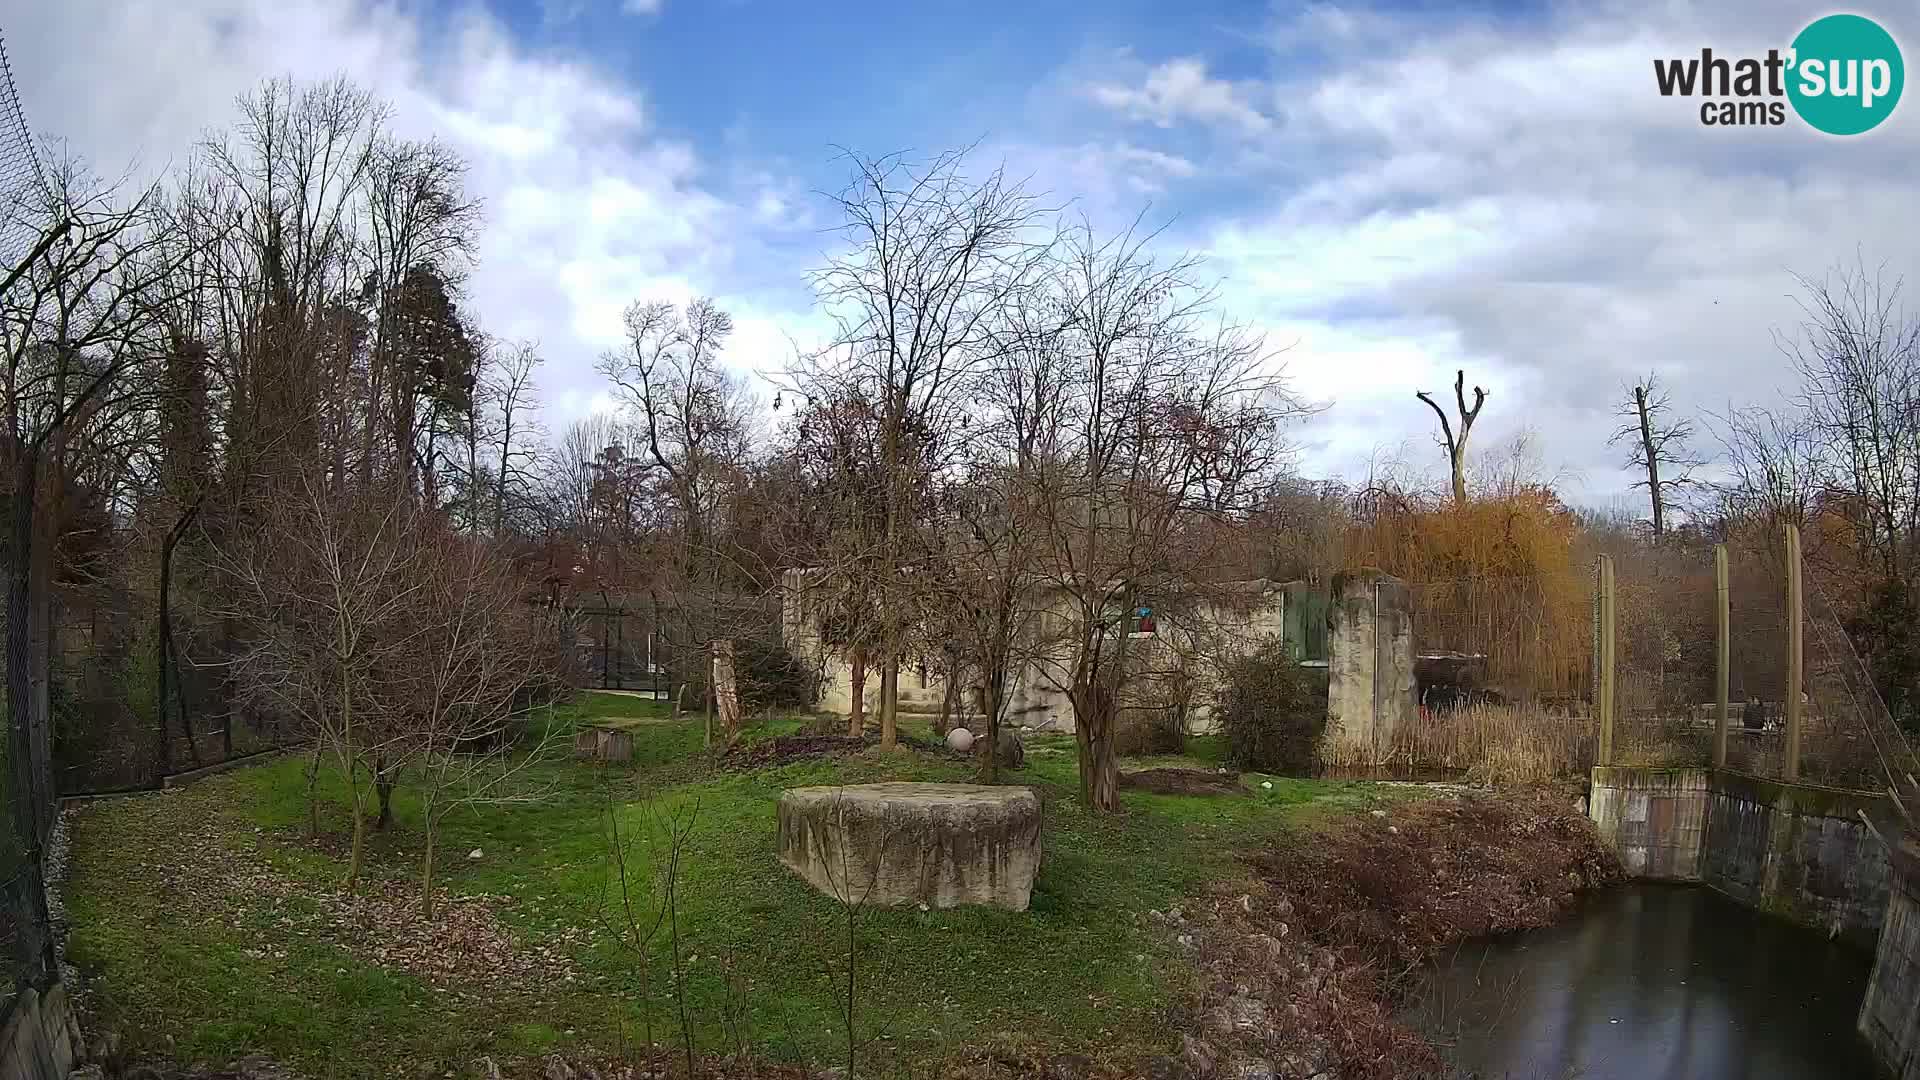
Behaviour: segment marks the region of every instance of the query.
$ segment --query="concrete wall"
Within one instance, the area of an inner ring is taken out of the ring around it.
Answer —
[[[1307,586],[1298,582],[1280,583],[1261,579],[1223,587],[1221,602],[1192,605],[1183,618],[1161,612],[1155,635],[1126,641],[1130,654],[1161,672],[1179,670],[1190,680],[1189,730],[1198,733],[1213,730],[1211,708],[1219,677],[1209,659],[1237,647],[1253,648],[1264,637],[1288,638],[1288,618]],[[783,581],[782,630],[786,647],[822,672],[820,709],[846,714],[852,705],[851,670],[845,655],[823,644],[818,613],[810,609],[807,590],[807,570],[788,570]],[[1007,723],[1069,733],[1076,727],[1068,692],[1056,679],[1066,667],[1063,656],[1058,663],[1027,662],[1009,673]],[[1035,637],[1017,651],[1044,654],[1059,647],[1071,625],[1069,598],[1036,594],[1025,601],[1037,614],[1032,621]],[[922,678],[911,662],[901,670],[901,700],[920,706],[941,701],[946,681],[936,673]],[[863,695],[869,717],[877,714],[880,669],[869,666]],[[1140,679],[1134,687],[1135,696],[1154,697],[1150,679]],[[962,713],[973,710],[974,688],[968,686],[961,695]],[[916,707],[914,716],[929,711]]]
[[[1330,766],[1371,766],[1387,762],[1396,731],[1415,722],[1414,662],[1409,594],[1404,582],[1378,571],[1364,570],[1339,574],[1334,580],[1330,611],[1328,712],[1321,759]]]
[[[1911,839],[1904,839],[1891,854],[1892,871],[1889,901],[1876,952],[1876,960],[1858,1016],[1857,1028],[1890,1076],[1900,1080],[1920,1080],[1920,851]]]
[[[1703,875],[1710,885],[1745,904],[1870,945],[1885,919],[1892,869],[1883,846],[1862,824],[1857,814],[1882,815],[1885,797],[1801,784],[1790,784],[1721,771],[1713,775]]]
[[[1702,850],[1706,834],[1709,801],[1708,774],[1706,770],[1617,767],[1597,767],[1593,770],[1589,814],[1603,837],[1611,843],[1629,876],[1648,880],[1693,882],[1701,880]]]
[[[0,1027],[0,1080],[66,1080],[83,1053],[80,1031],[64,986],[56,983],[43,994],[29,987],[21,990],[6,1014],[4,1025]]]
[[[1701,882],[1746,905],[1870,945],[1885,917],[1891,872],[1884,849],[1859,820],[1858,811],[1879,819],[1885,812],[1883,799],[1869,794],[1760,779],[1722,770],[1615,767],[1594,768],[1589,815],[1620,857],[1629,875],[1640,879]]]

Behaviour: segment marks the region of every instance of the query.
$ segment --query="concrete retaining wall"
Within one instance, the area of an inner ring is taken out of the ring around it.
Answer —
[[[1606,767],[1595,768],[1589,814],[1633,878],[1700,882],[1755,908],[1871,946],[1886,916],[1891,870],[1884,849],[1859,820],[1858,811],[1880,819],[1885,813],[1883,796],[1767,780],[1719,770]]]
[[[1885,920],[1892,869],[1883,845],[1862,825],[1858,813],[1882,814],[1885,798],[1849,791],[1761,779],[1722,771],[1713,776],[1702,877],[1714,887],[1747,905],[1871,945]]]
[[[1706,770],[1615,767],[1594,768],[1589,814],[1604,838],[1611,843],[1630,877],[1648,880],[1694,882],[1701,881],[1701,863],[1709,801],[1708,776]]]
[[[1920,1080],[1920,851],[1909,838],[1892,855],[1893,874],[1890,895],[1876,953],[1876,960],[1855,1025],[1881,1063],[1895,1080]]]

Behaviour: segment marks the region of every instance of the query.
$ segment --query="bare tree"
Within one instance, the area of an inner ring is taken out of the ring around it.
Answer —
[[[996,169],[976,181],[966,175],[964,153],[955,151],[918,166],[899,153],[876,159],[847,155],[854,176],[835,198],[846,248],[813,274],[814,291],[837,328],[828,347],[808,355],[787,376],[787,388],[806,402],[865,403],[872,411],[878,494],[872,544],[862,561],[818,567],[817,586],[835,593],[846,575],[860,573],[867,582],[855,592],[873,599],[878,619],[871,650],[880,665],[881,744],[895,745],[899,668],[910,644],[916,566],[928,548],[925,530],[938,477],[947,466],[959,420],[969,411],[964,385],[993,349],[992,323],[1005,301],[1036,281],[1049,246],[1038,199]]]
[[[346,881],[350,888],[359,880],[368,814],[367,791],[358,778],[363,770],[385,783],[415,747],[401,718],[419,702],[420,657],[415,649],[423,597],[432,582],[433,554],[412,501],[389,490],[371,493],[343,485],[330,489],[309,478],[262,498],[255,509],[262,527],[247,540],[231,538],[219,553],[233,604],[230,614],[246,628],[248,649],[239,659],[249,693],[299,722],[314,742],[316,755],[328,755],[349,788],[353,832]]]
[[[1841,269],[1823,279],[1801,278],[1803,319],[1795,336],[1777,335],[1777,342],[1801,375],[1801,411],[1810,433],[1818,440],[1828,487],[1848,494],[1860,549],[1872,553],[1887,580],[1910,581],[1914,566],[1913,548],[1920,531],[1920,319],[1907,315],[1901,302],[1902,281],[1858,267]]]
[[[435,902],[434,871],[438,829],[447,815],[461,807],[537,802],[545,788],[518,783],[529,767],[544,759],[560,734],[550,721],[541,728],[541,738],[531,747],[516,746],[514,722],[536,683],[554,674],[545,669],[533,612],[521,600],[523,590],[485,541],[442,535],[426,557],[424,587],[416,594],[412,631],[405,640],[406,668],[397,677],[412,673],[414,694],[402,703],[399,755],[417,762],[423,833],[421,880],[423,912],[432,919]]]
[[[1193,260],[1158,261],[1146,251],[1150,237],[1131,231],[1103,241],[1084,225],[1067,236],[1050,280],[1058,319],[1031,356],[1037,397],[1051,415],[1034,432],[1035,492],[1029,504],[1041,517],[1042,559],[1053,616],[1044,664],[1072,700],[1084,797],[1098,811],[1119,809],[1116,726],[1123,696],[1141,664],[1131,630],[1136,607],[1144,605],[1170,621],[1204,619],[1223,547],[1215,523],[1247,513],[1286,456],[1278,425],[1301,410],[1260,338],[1228,325],[1206,326],[1212,295],[1192,285]]]
[[[1416,391],[1416,397],[1430,407],[1438,419],[1441,430],[1440,441],[1447,455],[1450,469],[1451,488],[1455,505],[1463,505],[1467,500],[1466,477],[1466,453],[1470,430],[1480,413],[1488,393],[1476,384],[1474,391],[1474,402],[1470,409],[1466,403],[1465,394],[1464,369],[1456,372],[1455,392],[1458,426],[1456,434],[1445,410],[1425,391]]]
[[[669,561],[650,579],[655,600],[673,630],[667,642],[677,661],[676,683],[683,686],[700,680],[712,641],[734,635],[733,606],[725,602],[740,575],[728,563],[721,538],[726,496],[739,484],[741,469],[751,456],[752,399],[741,382],[725,370],[720,357],[734,326],[730,315],[709,300],[697,300],[680,311],[664,303],[632,303],[625,313],[628,342],[625,352],[605,354],[599,364],[634,417],[646,466],[657,474],[666,502]]]
[[[1693,471],[1701,463],[1687,445],[1695,433],[1692,420],[1672,417],[1669,396],[1654,374],[1649,374],[1644,381],[1629,388],[1616,413],[1624,421],[1609,440],[1610,447],[1625,443],[1629,448],[1625,464],[1644,473],[1644,478],[1633,484],[1649,493],[1652,535],[1657,542],[1666,535],[1667,517],[1675,496],[1693,483]]]
[[[154,188],[123,202],[119,192],[70,159],[59,163],[31,216],[41,230],[27,262],[8,273],[12,283],[0,300],[0,354],[4,360],[5,445],[11,490],[7,612],[7,699],[13,722],[14,795],[20,826],[44,836],[54,804],[50,768],[50,659],[53,559],[71,439],[88,423],[108,423],[130,400],[150,394],[158,381],[154,363],[167,352],[164,325],[158,315],[176,281],[175,265],[182,252],[170,245]]]

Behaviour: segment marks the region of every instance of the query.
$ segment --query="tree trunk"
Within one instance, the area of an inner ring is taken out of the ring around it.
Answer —
[[[1664,535],[1664,508],[1658,470],[1658,456],[1652,430],[1646,386],[1635,386],[1634,391],[1646,468],[1648,488],[1651,506],[1651,521],[1654,538],[1659,541]]]
[[[391,771],[376,757],[374,772],[374,780],[378,803],[378,813],[374,831],[386,832],[392,823],[392,799],[395,783]]]
[[[959,681],[959,673],[956,665],[949,665],[940,712],[934,724],[934,735],[938,738],[943,738],[951,728],[958,703]]]
[[[1465,442],[1463,437],[1450,452],[1451,489],[1455,506],[1464,506],[1467,501],[1467,491],[1464,471],[1465,467]]]
[[[316,740],[313,752],[305,772],[307,800],[309,815],[309,839],[317,839],[319,834],[319,813],[317,784],[322,762],[322,753],[320,741]]]
[[[1117,756],[1115,752],[1113,694],[1097,684],[1083,682],[1074,688],[1070,696],[1076,716],[1076,735],[1080,750],[1082,793],[1090,809],[1103,812],[1116,812],[1120,809]]]
[[[349,779],[352,790],[351,806],[352,814],[352,829],[349,864],[346,872],[344,884],[349,892],[356,891],[358,878],[361,870],[365,830],[364,802],[355,779],[351,777]]]
[[[435,821],[431,800],[426,805],[423,815],[425,833],[422,866],[422,905],[424,918],[431,921],[435,912],[434,884],[433,880],[436,832]]]
[[[1003,679],[998,673],[989,672],[982,695],[982,710],[985,717],[986,733],[989,749],[987,757],[987,780],[989,784],[997,784],[999,780],[998,737],[1000,730],[1000,701]]]
[[[864,647],[856,646],[851,653],[850,689],[851,697],[848,735],[856,739],[863,736],[865,723],[864,692],[867,679],[867,655]]]
[[[881,748],[888,750],[896,749],[897,744],[897,717],[899,661],[897,656],[888,656],[881,672],[881,691],[880,709],[881,731]]]

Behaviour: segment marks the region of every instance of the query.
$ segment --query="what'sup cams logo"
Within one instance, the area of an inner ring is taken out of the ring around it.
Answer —
[[[1698,57],[1653,60],[1660,95],[1703,98],[1698,115],[1703,126],[1785,125],[1788,104],[1803,122],[1828,135],[1856,135],[1874,129],[1892,115],[1904,87],[1904,67],[1899,47],[1891,35],[1873,20],[1855,14],[1835,14],[1818,19],[1800,31],[1787,50],[1769,49],[1764,58],[1726,58],[1704,47]]]

